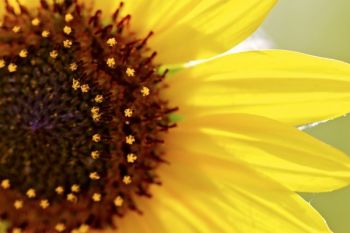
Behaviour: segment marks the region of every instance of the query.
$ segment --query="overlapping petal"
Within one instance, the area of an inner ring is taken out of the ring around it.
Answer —
[[[247,113],[265,116],[295,125],[299,125],[332,118],[346,114],[350,111],[350,65],[344,62],[307,55],[295,52],[274,50],[264,50],[266,51],[245,52],[226,56],[197,66],[191,69],[180,72],[178,76],[170,80],[172,87],[169,91],[169,98],[176,100],[183,110],[188,114],[239,113]]]
[[[276,121],[261,117],[245,114],[222,114],[218,115],[199,117],[193,117],[182,123],[179,128],[175,130],[171,136],[170,143],[170,148],[187,147],[197,151],[197,153],[207,153],[209,150],[212,155],[221,160],[229,162],[237,160],[243,161],[250,165],[259,171],[266,174],[295,191],[310,192],[315,192],[328,191],[349,185],[350,181],[350,160],[345,154],[326,144],[321,142],[306,134],[291,127],[282,124]]]
[[[175,227],[178,231],[186,233],[201,232],[205,233],[216,232],[250,232],[273,233],[282,231],[287,233],[310,232],[330,232],[329,228],[317,212],[297,195],[270,179],[259,174],[239,163],[220,161],[206,154],[201,154],[182,149],[171,152],[170,165],[163,166],[160,171],[165,184],[152,190],[155,195],[150,200],[140,200],[140,208],[146,211],[141,215],[134,214],[122,220],[120,228],[130,230],[126,232],[173,232]],[[188,158],[197,159],[198,163],[188,163]],[[179,166],[185,170],[178,170]]]

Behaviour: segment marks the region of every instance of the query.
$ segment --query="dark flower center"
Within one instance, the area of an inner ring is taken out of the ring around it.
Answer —
[[[9,4],[0,29],[0,139],[0,213],[2,218],[10,222],[9,232],[17,233],[27,230],[35,233],[50,232],[86,232],[89,227],[100,228],[114,226],[113,216],[123,216],[128,209],[138,210],[133,199],[138,195],[151,196],[147,189],[151,183],[161,184],[155,170],[164,160],[161,148],[163,132],[174,126],[169,122],[169,113],[176,110],[167,107],[167,102],[161,98],[160,93],[165,86],[162,81],[166,73],[159,74],[153,60],[156,54],[149,51],[146,45],[151,33],[145,38],[136,38],[129,28],[131,16],[120,17],[122,3],[113,15],[110,25],[103,25],[100,21],[101,10],[93,14],[83,5],[69,1],[61,1],[52,5],[42,1],[36,13],[29,12],[24,6],[20,6],[21,13],[16,13]]]

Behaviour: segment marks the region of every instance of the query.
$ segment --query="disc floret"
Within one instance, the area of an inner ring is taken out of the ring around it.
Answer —
[[[164,159],[161,148],[163,132],[175,125],[170,125],[168,114],[176,109],[169,109],[160,94],[163,87],[162,82],[166,73],[160,74],[156,72],[158,66],[152,63],[156,53],[151,53],[146,43],[150,35],[144,38],[136,38],[129,26],[131,15],[121,17],[122,3],[111,18],[111,25],[103,25],[100,20],[100,11],[92,14],[83,5],[69,1],[56,2],[52,5],[43,1],[35,14],[30,12],[22,5],[18,13],[9,5],[0,29],[0,83],[0,132],[3,136],[0,145],[0,215],[11,223],[10,232],[20,232],[26,230],[33,232],[85,232],[90,228],[101,228],[114,225],[113,216],[123,216],[129,209],[138,210],[134,200],[138,195],[151,196],[147,188],[152,184],[161,184],[155,170]]]

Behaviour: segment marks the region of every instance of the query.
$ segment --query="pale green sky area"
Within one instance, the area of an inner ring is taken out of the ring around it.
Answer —
[[[336,58],[350,63],[350,0],[280,0],[279,3],[270,15],[262,27],[268,35],[274,42],[276,48],[295,50],[321,56]],[[304,196],[325,218],[334,233],[350,233],[350,188],[346,188],[332,193],[314,194],[308,194]],[[345,117],[310,129],[307,132],[332,145],[350,154],[350,117]]]

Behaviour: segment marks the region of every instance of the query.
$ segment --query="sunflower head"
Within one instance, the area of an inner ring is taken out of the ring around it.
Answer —
[[[146,43],[152,33],[144,38],[136,38],[129,28],[131,16],[121,17],[122,3],[112,16],[109,26],[101,22],[101,11],[91,12],[82,4],[71,1],[57,1],[52,5],[43,0],[37,11],[30,11],[21,4],[19,13],[10,5],[5,6],[7,11],[1,23],[0,36],[0,131],[2,137],[0,144],[0,215],[10,221],[12,231],[27,230],[34,232],[75,232],[82,232],[89,227],[100,228],[113,224],[112,217],[116,215],[123,216],[128,209],[138,210],[133,198],[138,195],[150,196],[148,185],[161,182],[154,171],[163,160],[160,145],[163,141],[160,133],[171,127],[168,114],[175,109],[169,109],[166,101],[161,98],[160,92],[163,87],[162,81],[166,73],[157,73],[158,66],[152,63],[156,53],[149,50]]]

